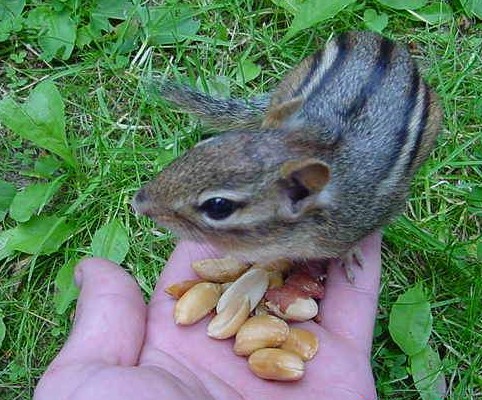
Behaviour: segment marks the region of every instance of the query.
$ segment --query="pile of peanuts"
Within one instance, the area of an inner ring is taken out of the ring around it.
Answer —
[[[304,376],[306,362],[314,357],[318,349],[318,337],[308,330],[289,326],[288,322],[298,322],[316,319],[318,315],[318,302],[323,296],[322,276],[315,277],[303,269],[293,268],[293,264],[287,260],[280,260],[266,264],[247,265],[230,258],[201,260],[193,262],[191,266],[200,278],[173,284],[165,289],[166,293],[177,300],[174,310],[174,322],[179,325],[192,325],[210,314],[215,314],[207,328],[207,336],[216,339],[227,339],[235,336],[234,349],[236,355],[248,357],[248,366],[255,375],[263,379],[283,381],[296,381]]]

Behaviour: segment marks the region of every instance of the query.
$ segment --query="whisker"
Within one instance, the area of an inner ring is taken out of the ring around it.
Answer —
[[[179,220],[182,231],[189,233],[189,237],[199,244],[204,253],[206,253],[206,258],[220,258],[216,251],[213,247],[209,245],[203,232],[198,226],[189,221],[185,220]],[[192,262],[194,259],[193,254],[189,254],[189,258]]]

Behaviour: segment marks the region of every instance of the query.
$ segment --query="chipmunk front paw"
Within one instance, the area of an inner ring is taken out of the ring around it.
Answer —
[[[341,264],[345,271],[346,277],[350,284],[354,284],[355,282],[354,266],[357,266],[362,269],[365,263],[365,259],[362,252],[360,247],[357,245],[351,249],[343,256],[341,258]]]

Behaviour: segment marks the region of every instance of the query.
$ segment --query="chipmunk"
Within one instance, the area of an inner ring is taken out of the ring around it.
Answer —
[[[182,237],[210,243],[224,252],[245,261],[268,261],[279,258],[304,259],[340,258],[346,266],[364,263],[356,245],[361,239],[390,222],[403,210],[412,177],[432,149],[441,127],[442,111],[436,95],[423,80],[406,47],[373,33],[363,32],[349,32],[330,40],[323,49],[305,59],[284,78],[270,95],[252,102],[217,99],[176,84],[164,84],[159,91],[163,97],[183,110],[199,115],[224,132],[201,142],[163,170],[161,174],[138,192],[133,201],[134,208]]]

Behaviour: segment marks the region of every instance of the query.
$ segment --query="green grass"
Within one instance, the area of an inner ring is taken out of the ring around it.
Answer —
[[[139,187],[158,173],[165,163],[196,143],[204,134],[195,120],[165,106],[148,100],[138,80],[153,70],[169,73],[193,84],[212,85],[214,76],[224,76],[232,95],[247,97],[271,89],[289,68],[321,46],[331,33],[351,29],[363,29],[362,10],[346,10],[331,20],[298,34],[287,42],[281,40],[292,17],[270,2],[235,1],[191,2],[195,5],[209,4],[209,8],[197,14],[201,26],[198,39],[156,47],[139,53],[148,57],[142,66],[131,64],[141,45],[123,55],[129,62],[123,66],[105,43],[93,44],[75,52],[68,61],[39,61],[35,39],[25,34],[0,44],[0,55],[5,61],[0,72],[2,95],[12,93],[22,101],[38,81],[48,76],[54,79],[66,105],[67,138],[80,163],[77,172],[62,171],[69,178],[43,212],[67,216],[76,223],[75,234],[56,252],[50,255],[34,256],[21,253],[0,262],[0,304],[7,330],[0,352],[0,398],[5,399],[26,399],[31,397],[37,380],[67,337],[70,328],[73,304],[65,314],[56,315],[54,304],[54,281],[60,267],[69,261],[89,254],[93,234],[103,225],[116,217],[125,227],[130,237],[130,248],[123,265],[135,276],[148,299],[160,271],[173,247],[172,237],[145,219],[136,219],[129,206],[130,199]],[[405,356],[390,337],[388,330],[389,312],[398,295],[417,282],[423,282],[431,301],[434,325],[430,343],[440,353],[451,399],[482,399],[482,96],[482,25],[476,24],[463,31],[458,27],[458,15],[446,25],[430,27],[409,20],[403,12],[392,12],[386,34],[406,42],[416,43],[417,57],[429,81],[439,93],[445,112],[445,127],[432,156],[414,180],[412,194],[403,217],[386,229],[383,253],[384,264],[378,321],[373,352],[373,363],[380,399],[420,399],[406,368]],[[0,126],[0,174],[20,188],[38,180],[29,176],[35,160],[45,152]],[[261,66],[261,74],[245,85],[237,81],[239,61],[245,58]],[[22,50],[27,51],[24,61],[18,64],[7,57]],[[0,225],[0,230],[14,227],[16,223],[8,217]]]

